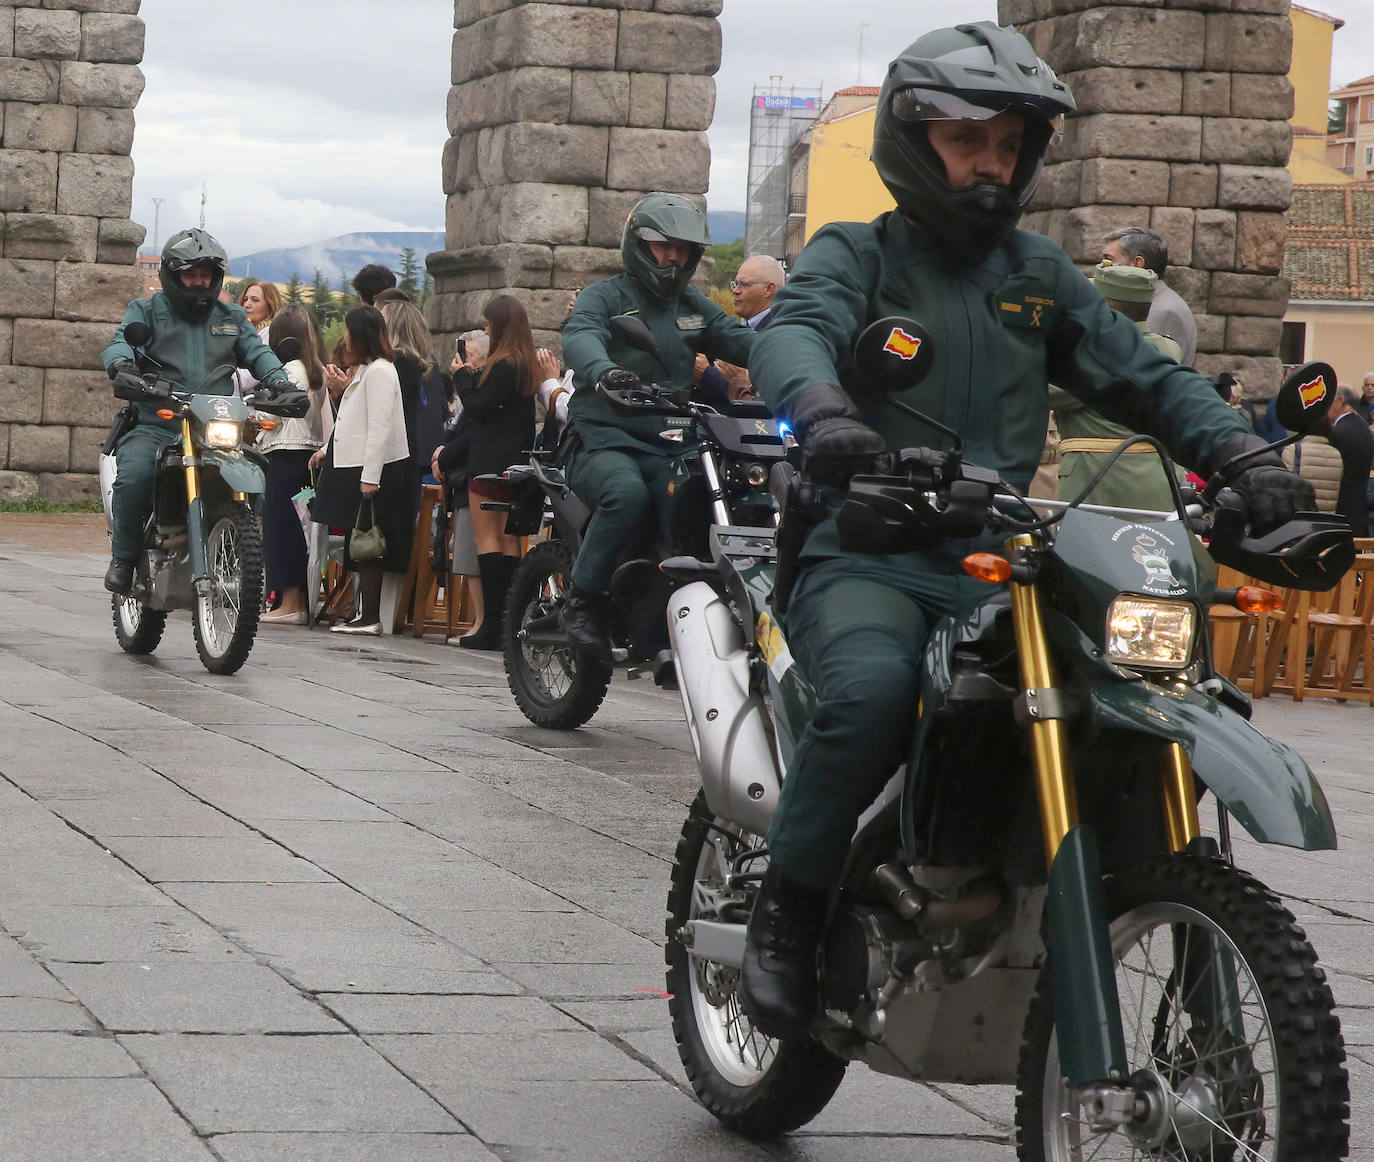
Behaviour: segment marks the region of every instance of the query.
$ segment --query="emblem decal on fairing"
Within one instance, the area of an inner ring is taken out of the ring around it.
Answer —
[[[907,361],[914,359],[919,351],[922,340],[899,327],[894,327],[883,347],[883,351],[894,354]]]

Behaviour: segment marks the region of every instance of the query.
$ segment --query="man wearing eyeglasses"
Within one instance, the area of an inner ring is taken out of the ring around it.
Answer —
[[[780,263],[773,257],[766,255],[756,255],[748,258],[741,264],[737,276],[730,284],[736,315],[745,320],[752,330],[759,331],[767,324],[774,295],[785,282],[785,273]]]

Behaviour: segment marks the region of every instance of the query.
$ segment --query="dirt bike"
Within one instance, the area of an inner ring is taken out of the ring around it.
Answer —
[[[672,482],[672,525],[654,542],[625,546],[613,575],[605,614],[615,662],[628,664],[632,678],[648,672],[660,686],[674,682],[671,654],[663,626],[663,612],[672,584],[658,569],[658,561],[676,553],[705,550],[705,532],[712,522],[775,524],[773,503],[768,490],[768,468],[785,454],[786,439],[762,403],[735,403],[725,415],[663,385],[645,385],[638,389],[602,392],[624,414],[662,416],[671,438],[698,444],[697,455],[683,458]],[[550,454],[536,452],[528,466],[513,467],[504,477],[482,477],[489,484],[498,482],[509,491],[509,500],[484,502],[483,507],[508,511],[506,532],[531,537],[547,525],[551,536],[531,548],[514,574],[508,595],[503,631],[503,654],[509,686],[523,714],[538,726],[573,730],[591,719],[605,697],[614,670],[573,647],[557,621],[574,559],[591,512],[569,487],[561,464]],[[657,356],[652,336],[640,320],[624,316],[611,319],[613,334]]]
[[[781,531],[715,527],[710,560],[680,558],[662,566],[682,584],[669,601],[669,628],[702,784],[678,841],[668,901],[666,960],[671,1022],[686,1073],[699,1099],[722,1122],[751,1137],[778,1135],[806,1123],[827,1104],[851,1061],[909,1080],[1015,1084],[1017,1157],[1028,1162],[1117,1158],[1330,1160],[1346,1156],[1349,1092],[1340,1024],[1316,953],[1276,894],[1232,863],[1231,818],[1258,840],[1308,850],[1336,847],[1335,827],[1320,785],[1296,752],[1250,727],[1248,698],[1212,668],[1206,625],[1210,603],[1274,609],[1278,599],[1260,586],[1218,592],[1214,562],[1193,534],[1209,534],[1215,557],[1271,584],[1330,589],[1353,560],[1353,543],[1343,518],[1303,513],[1266,537],[1249,536],[1235,494],[1221,488],[1249,456],[1226,465],[1192,503],[1175,488],[1176,513],[1093,507],[1088,494],[1041,517],[994,474],[963,461],[955,434],[940,447],[904,449],[873,473],[852,478],[837,518],[843,543],[858,551],[905,551],[990,530],[1004,537],[1000,552],[970,554],[964,568],[999,591],[985,603],[936,625],[924,653],[923,694],[907,760],[860,822],[822,943],[818,979],[822,1010],[808,1037],[773,1040],[752,1026],[738,995],[747,921],[768,854],[764,841],[786,768],[816,702],[777,621],[799,520],[818,509],[794,465],[776,469],[785,506]],[[1285,384],[1278,407],[1285,428],[1308,431],[1335,393],[1335,375],[1322,365],[1307,365]],[[883,319],[860,337],[857,364],[894,391],[904,380],[880,355],[893,328],[919,333],[912,320]],[[1203,833],[1197,801],[1209,791],[1217,803],[1215,834]]]
[[[112,618],[117,641],[128,654],[150,654],[161,643],[169,610],[190,609],[197,654],[207,671],[232,675],[244,664],[253,646],[263,602],[263,560],[258,517],[265,487],[265,464],[245,441],[276,421],[258,415],[302,416],[309,409],[305,392],[290,391],[249,403],[235,396],[194,393],[164,377],[143,349],[153,335],[146,324],[136,321],[125,328],[124,338],[136,351],[145,386],[138,402],[157,405],[158,418],[181,421],[181,440],[164,448],[157,465],[154,508],[147,521],[130,593],[112,595]],[[112,528],[113,487],[117,472],[115,450],[121,436],[135,425],[131,407],[125,409],[116,419],[102,448],[99,472],[107,526]],[[213,371],[210,380],[232,373],[228,367]]]

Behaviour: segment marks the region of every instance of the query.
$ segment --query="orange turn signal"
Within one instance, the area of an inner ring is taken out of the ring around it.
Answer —
[[[276,420],[264,418],[260,418],[257,422],[257,426],[264,431],[270,431],[275,429],[279,426]]]
[[[157,415],[160,419],[167,420],[171,420],[175,418],[175,413],[173,410],[166,408],[157,409]]]
[[[1246,613],[1274,612],[1283,608],[1283,598],[1278,594],[1262,587],[1246,585],[1237,590],[1235,602],[1236,607]]]
[[[965,572],[976,580],[999,585],[1009,580],[1012,574],[1012,566],[1006,559],[995,554],[987,553],[976,553],[965,557],[962,562]]]

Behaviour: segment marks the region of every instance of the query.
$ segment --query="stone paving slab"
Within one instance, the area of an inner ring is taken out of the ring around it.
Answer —
[[[149,660],[123,656],[112,641],[100,559],[16,549],[0,527],[0,990],[0,1159],[44,1162],[221,1158],[224,1162],[524,1162],[631,1159],[1011,1162],[1011,1094],[1009,1088],[908,1084],[854,1067],[827,1110],[784,1142],[755,1145],[725,1131],[689,1096],[663,1001],[663,911],[670,860],[696,780],[677,695],[618,680],[593,724],[571,735],[531,727],[511,705],[499,658],[401,637],[345,646],[321,632],[287,629],[263,634],[239,675],[216,678],[198,665],[186,615],[173,615],[163,646]],[[1299,746],[1323,781],[1337,816],[1342,848],[1326,854],[1261,848],[1238,837],[1239,860],[1281,893],[1312,935],[1346,1019],[1355,1110],[1352,1157],[1374,1162],[1374,1136],[1360,1113],[1374,1098],[1374,897],[1367,856],[1374,841],[1374,781],[1366,777],[1374,720],[1368,708],[1270,699],[1256,706],[1256,724]]]

